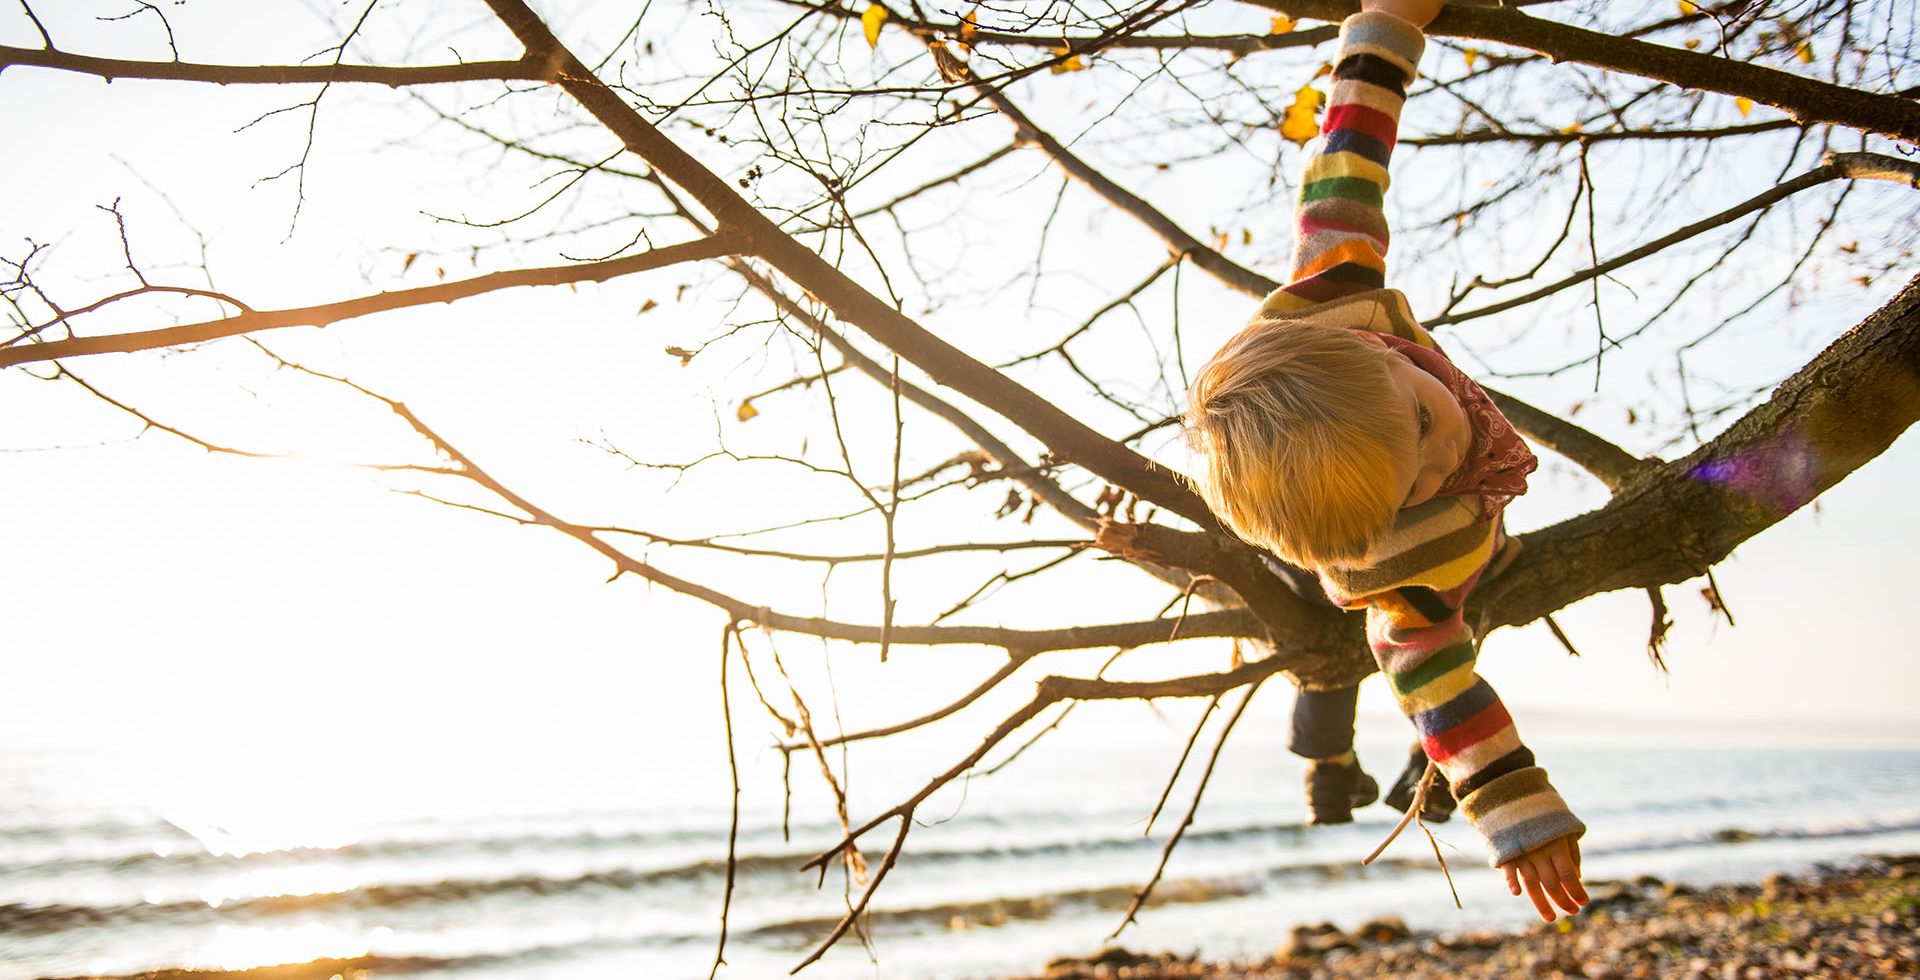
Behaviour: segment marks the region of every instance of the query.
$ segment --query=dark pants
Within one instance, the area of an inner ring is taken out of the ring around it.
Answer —
[[[1311,759],[1322,759],[1343,755],[1353,748],[1358,687],[1325,690],[1298,690],[1293,709],[1289,750],[1296,755]]]

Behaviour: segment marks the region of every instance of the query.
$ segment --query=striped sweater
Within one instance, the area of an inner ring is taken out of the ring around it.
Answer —
[[[1486,514],[1478,496],[1441,496],[1399,512],[1393,528],[1358,567],[1320,568],[1321,582],[1336,604],[1367,610],[1369,645],[1429,755],[1445,773],[1468,819],[1487,842],[1496,867],[1558,838],[1585,831],[1517,736],[1512,719],[1494,691],[1475,671],[1476,642],[1461,613],[1464,602],[1506,543],[1497,508]],[[1340,326],[1392,334],[1436,351],[1440,348],[1413,317],[1403,295],[1383,287],[1389,235],[1382,207],[1401,108],[1425,41],[1418,27],[1384,13],[1359,13],[1343,22],[1329,108],[1320,139],[1310,146],[1297,209],[1298,237],[1290,282],[1266,297],[1255,319]]]

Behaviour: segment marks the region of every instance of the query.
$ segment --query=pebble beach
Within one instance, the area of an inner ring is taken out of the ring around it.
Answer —
[[[1172,953],[1142,954],[1114,946],[1089,956],[1057,959],[1026,980],[1365,980],[1389,976],[1406,980],[1545,978],[1732,980],[1897,978],[1920,977],[1920,854],[1873,856],[1843,867],[1823,867],[1803,876],[1775,874],[1756,884],[1726,884],[1698,889],[1653,878],[1588,882],[1594,901],[1582,915],[1516,932],[1471,932],[1452,936],[1411,931],[1396,918],[1375,919],[1348,932],[1326,924],[1297,926],[1273,957],[1256,962],[1209,962]]]

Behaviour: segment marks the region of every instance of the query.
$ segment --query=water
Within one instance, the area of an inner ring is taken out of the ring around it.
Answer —
[[[675,769],[597,767],[593,780],[557,776],[566,760],[519,760],[480,776],[416,760],[383,776],[343,782],[291,764],[202,772],[131,754],[17,749],[0,756],[0,979],[129,975],[153,969],[225,970],[324,959],[386,977],[705,977],[714,956],[726,867],[728,795],[710,759]],[[1000,774],[937,794],[920,807],[904,853],[875,898],[865,945],[851,936],[802,976],[968,978],[1036,971],[1051,956],[1092,951],[1115,927],[1186,809],[1194,774],[1181,781],[1152,835],[1141,831],[1183,739],[1175,735],[1120,742],[1062,734]],[[1537,745],[1591,830],[1583,846],[1590,879],[1650,874],[1698,882],[1744,879],[1872,852],[1920,851],[1920,751],[1637,746],[1600,750],[1590,740]],[[1254,957],[1270,952],[1293,923],[1399,914],[1415,926],[1451,930],[1526,922],[1529,913],[1482,864],[1478,844],[1458,820],[1436,828],[1467,909],[1456,910],[1424,835],[1413,829],[1374,867],[1358,866],[1398,815],[1374,806],[1350,827],[1304,828],[1298,767],[1262,732],[1235,736],[1151,904],[1120,940],[1132,947]],[[839,836],[814,760],[796,756],[791,824],[785,834],[778,759],[749,753],[725,977],[783,976],[828,932],[859,890],[835,863],[822,886],[797,868]],[[951,754],[883,755],[868,763],[855,756],[852,814],[857,822],[904,795]],[[1362,742],[1362,758],[1384,783],[1392,777],[1400,745]],[[888,823],[863,842],[876,867],[896,826]]]

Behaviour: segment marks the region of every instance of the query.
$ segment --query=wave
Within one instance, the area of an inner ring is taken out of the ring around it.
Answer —
[[[83,977],[45,978],[41,980],[327,980],[335,976],[354,976],[376,971],[382,974],[418,973],[433,970],[489,965],[511,957],[489,954],[463,957],[435,957],[370,955],[345,958],[325,958],[295,963],[275,964],[236,969],[191,969],[167,968],[115,975],[90,974]]]
[[[0,880],[75,874],[184,873],[206,871],[235,871],[261,867],[325,862],[434,859],[459,856],[597,852],[697,845],[724,841],[724,833],[708,830],[601,832],[592,831],[485,837],[408,838],[357,842],[333,847],[296,847],[234,855],[216,853],[193,847],[161,853],[150,847],[103,855],[0,864]],[[1149,845],[1141,836],[1122,836],[910,850],[902,859],[919,864],[1004,859],[1026,859],[1133,851]],[[1303,823],[1257,823],[1188,833],[1187,844],[1240,843],[1250,838],[1305,832]],[[744,873],[790,869],[804,863],[829,844],[823,842],[817,847],[742,857],[737,869]],[[689,879],[724,872],[724,860],[712,859],[652,872],[664,879]]]
[[[0,903],[0,932],[23,935],[127,923],[215,921],[306,912],[395,908],[429,904],[458,904],[501,896],[562,897],[593,891],[628,892],[681,883],[700,884],[725,874],[725,860],[711,859],[652,869],[616,868],[565,876],[535,874],[374,883],[340,891],[246,897],[214,904],[203,901],[137,902],[99,905]],[[1106,907],[1117,898],[1123,903],[1135,888],[1131,884],[1033,895],[1016,895],[914,908],[874,911],[877,920],[913,926],[992,923],[1017,918],[1043,918],[1072,906]],[[1830,839],[1920,830],[1920,819],[1897,822],[1753,830],[1731,827],[1707,833],[1632,840],[1585,848],[1588,855],[1736,845],[1754,841]],[[1162,900],[1205,901],[1251,893],[1286,879],[1337,879],[1354,874],[1355,862],[1346,859],[1252,867],[1232,875],[1161,885]],[[1073,844],[1057,843],[987,850],[955,849],[905,853],[899,873],[910,874],[912,867],[931,863],[973,861],[989,856],[1014,858],[1130,849],[1149,852],[1160,845],[1144,838],[1106,839]],[[736,863],[737,877],[796,872],[813,851],[742,856]],[[1186,841],[1241,842],[1251,834],[1273,833],[1276,825],[1261,825],[1191,834]],[[821,920],[811,918],[765,924],[749,931],[771,937],[820,929]],[[1424,858],[1375,862],[1375,871],[1397,872],[1431,866]]]

